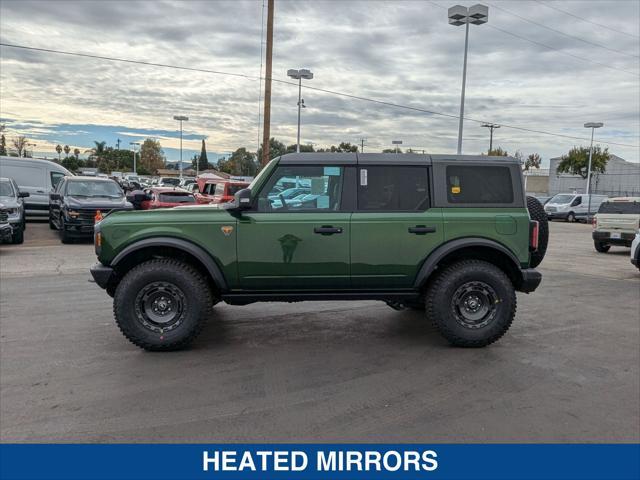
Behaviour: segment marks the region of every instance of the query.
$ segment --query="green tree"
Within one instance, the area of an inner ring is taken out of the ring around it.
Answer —
[[[269,160],[278,157],[287,153],[287,149],[284,143],[281,142],[272,137],[271,137],[269,141]],[[262,158],[262,145],[258,150],[257,154],[257,158],[260,159]]]
[[[66,156],[61,162],[62,166],[66,168],[70,171],[72,172],[76,172],[80,166],[78,161],[75,157],[71,156]]]
[[[139,164],[141,169],[150,173],[151,174],[155,173],[157,169],[163,168],[165,163],[165,157],[159,141],[153,139],[147,138],[142,144],[140,148],[140,156],[141,156]]]
[[[527,158],[524,164],[524,170],[529,170],[532,168],[539,169],[541,164],[541,159],[540,155],[536,153],[531,153]]]
[[[309,144],[301,144],[300,147],[300,152],[303,153],[315,152],[313,145]],[[284,153],[292,153],[296,152],[297,148],[297,144],[293,144],[286,147],[286,152]]]
[[[387,148],[382,150],[382,153],[403,153],[402,149],[400,148]]]
[[[58,154],[58,161],[60,164],[61,159],[62,147],[59,143],[55,148],[55,149]]]
[[[63,149],[64,152],[66,157],[68,157],[71,150],[69,146],[70,145],[65,145]]]
[[[357,152],[359,147],[348,142],[342,142],[337,146],[333,145],[329,147],[320,149],[319,148],[318,152],[344,153],[345,152]]]
[[[231,155],[228,159],[220,161],[219,166],[220,170],[231,175],[248,176],[254,176],[258,170],[258,165],[256,159],[256,155],[249,151],[245,148],[241,147],[231,154]]]
[[[589,147],[573,147],[568,153],[562,156],[556,170],[557,174],[566,173],[574,175],[580,175],[582,178],[587,179],[588,173],[589,151]],[[604,173],[610,156],[608,152],[608,148],[603,149],[597,144],[593,149],[591,170],[595,173]]]
[[[487,155],[490,156],[508,156],[508,152],[500,147],[498,147],[491,150],[489,150]]]
[[[5,156],[7,155],[6,143],[6,139],[4,134],[1,134],[0,137],[0,155]]]
[[[76,148],[74,150],[74,155],[76,159],[76,160],[80,160],[79,159],[80,150],[77,148]]]
[[[199,171],[206,170],[208,167],[208,160],[205,143],[205,142],[204,138],[202,141],[201,152],[198,161],[197,168]]]

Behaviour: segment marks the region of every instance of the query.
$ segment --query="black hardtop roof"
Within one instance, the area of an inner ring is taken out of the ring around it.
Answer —
[[[401,154],[389,153],[353,153],[314,152],[310,153],[291,153],[279,157],[279,164],[321,164],[346,165],[367,164],[400,165],[446,163],[463,162],[480,163],[491,163],[520,164],[519,160],[513,157],[505,156],[440,154],[428,154],[406,153]]]

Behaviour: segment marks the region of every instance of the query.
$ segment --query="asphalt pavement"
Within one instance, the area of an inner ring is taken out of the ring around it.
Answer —
[[[242,307],[217,305],[214,317],[192,348],[183,352],[146,353],[127,342],[113,322],[111,299],[89,279],[88,267],[95,262],[92,244],[62,245],[46,224],[28,223],[25,245],[0,245],[0,440],[4,442],[235,442],[251,441],[308,442],[412,442],[638,442],[640,438],[640,273],[628,262],[629,249],[613,247],[608,255],[594,252],[588,225],[552,223],[550,252],[542,265],[543,283],[533,295],[518,294],[518,312],[511,330],[497,343],[485,349],[461,349],[448,346],[420,313],[395,311],[380,302],[321,302],[256,304]]]

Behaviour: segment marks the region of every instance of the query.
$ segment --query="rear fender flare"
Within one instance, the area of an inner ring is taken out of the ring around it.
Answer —
[[[521,281],[520,263],[516,256],[505,246],[495,241],[484,238],[469,237],[465,238],[461,238],[450,241],[436,248],[425,260],[416,277],[413,288],[422,289],[431,275],[436,269],[439,263],[449,255],[460,249],[471,247],[481,247],[490,248],[505,255],[513,265],[515,273],[517,271]]]

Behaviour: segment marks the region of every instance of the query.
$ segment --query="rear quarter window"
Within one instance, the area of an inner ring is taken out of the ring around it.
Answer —
[[[514,200],[513,184],[509,167],[487,166],[451,165],[446,167],[447,196],[448,202],[454,204],[512,204]]]

